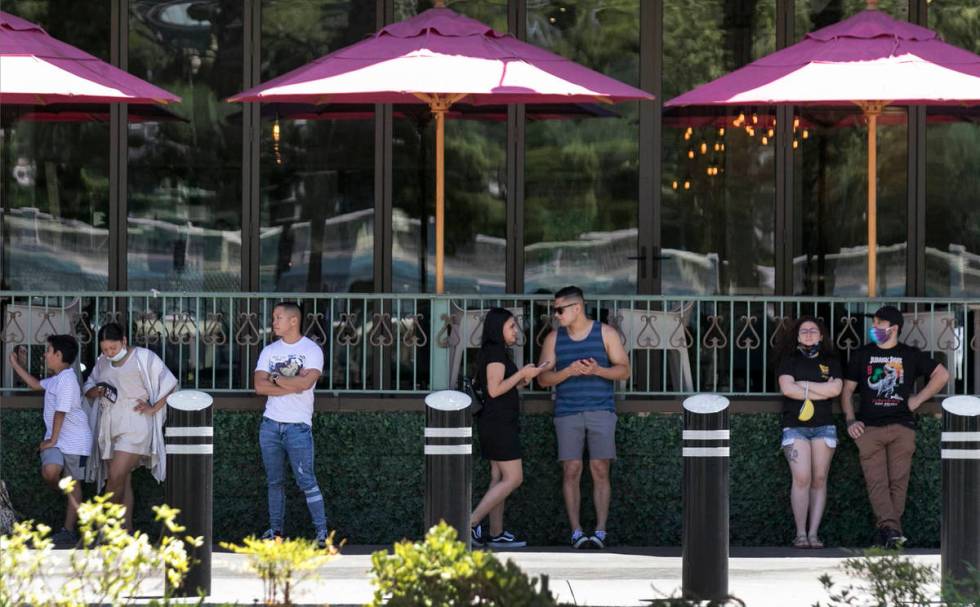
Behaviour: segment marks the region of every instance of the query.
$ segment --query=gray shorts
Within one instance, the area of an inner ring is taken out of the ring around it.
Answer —
[[[88,459],[87,455],[64,454],[56,447],[50,447],[41,451],[40,455],[42,467],[46,465],[59,465],[62,469],[62,477],[70,476],[74,479],[79,480],[84,480],[85,476],[85,469]]]
[[[607,460],[616,459],[615,434],[617,416],[613,411],[600,410],[578,413],[554,418],[558,447],[558,461],[582,460],[584,448],[587,440],[590,460]]]

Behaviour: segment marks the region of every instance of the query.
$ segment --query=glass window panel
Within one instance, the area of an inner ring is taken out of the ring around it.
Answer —
[[[526,140],[524,239],[524,288],[527,293],[549,292],[574,283],[590,293],[635,293],[637,286],[636,263],[627,259],[637,252],[639,139],[637,102],[614,105],[615,116],[539,121],[529,116]],[[544,0],[529,4],[527,12],[528,41],[635,87],[639,79],[639,0],[585,0],[573,1]]]
[[[0,108],[0,197],[2,257],[2,288],[20,290],[102,290],[108,287],[109,126],[108,121],[109,105],[85,105],[85,112],[64,103],[56,107],[3,104]],[[3,10],[39,24],[53,36],[105,60],[109,56],[110,18],[108,3],[68,3],[56,1],[4,0]]]
[[[926,171],[926,262],[925,285],[927,296],[961,297],[977,297],[980,293],[980,206],[977,202],[980,184],[980,108],[958,108],[930,107],[927,111]],[[945,41],[975,53],[980,53],[980,13],[974,0],[934,0],[928,7],[929,27],[940,33]]]
[[[358,113],[342,117],[328,107],[298,107],[294,104],[263,104],[261,111],[261,225],[260,229],[261,289],[267,291],[347,292],[373,290],[374,196],[374,105],[366,105]],[[262,7],[262,81],[272,79],[330,52],[363,39],[375,29],[375,3],[334,0],[264,0]]]
[[[794,223],[793,293],[811,295],[858,296],[867,294],[867,263],[868,245],[867,222],[867,132],[866,123],[856,106],[852,108],[816,109],[807,108],[800,111],[798,146],[794,154]],[[907,202],[907,113],[904,108],[892,107],[879,118],[877,156],[877,291],[879,296],[901,296],[906,294]],[[807,32],[827,26],[865,9],[866,3],[858,0],[838,1],[812,0],[796,4],[796,32],[799,39]],[[883,0],[878,6],[895,18],[907,19],[907,2]]]
[[[506,234],[506,106],[477,116],[452,111],[445,122],[445,292],[450,293],[497,293],[505,291]],[[430,112],[420,105],[395,108],[393,151],[392,281],[395,292],[431,292],[435,290],[435,125]],[[507,31],[507,4],[505,0],[452,3],[452,9],[501,31]],[[395,4],[396,19],[405,19],[431,7],[431,3],[397,0]]]
[[[663,135],[663,165],[662,256],[660,263],[663,294],[766,294],[774,292],[775,166],[773,108],[690,109],[665,111]],[[664,3],[664,58],[663,93],[665,101],[730,72],[774,50],[775,40],[775,2],[742,3],[713,0],[686,1],[670,0]]]
[[[182,102],[169,108],[180,120],[129,124],[128,205],[128,285],[130,289],[233,291],[240,289],[241,253],[242,148],[240,106],[224,100],[242,89],[243,17],[241,0],[206,0],[182,3],[163,3],[152,0],[130,1],[129,68],[132,73],[182,97]]]

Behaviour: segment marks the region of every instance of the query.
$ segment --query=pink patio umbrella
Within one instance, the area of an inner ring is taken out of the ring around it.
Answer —
[[[457,102],[479,105],[524,103],[611,103],[637,99],[652,99],[650,94],[612,79],[560,56],[495,31],[488,26],[444,7],[437,1],[437,7],[401,22],[387,26],[363,41],[331,53],[297,69],[232,97],[229,101],[252,102],[287,102],[312,104],[359,103],[422,103],[428,105],[436,120],[436,261],[436,293],[444,291],[444,121],[449,108]]]
[[[721,105],[778,105],[859,106],[868,120],[868,296],[876,297],[876,129],[878,116],[888,105],[980,105],[980,56],[945,43],[931,30],[894,19],[874,9],[877,1],[869,0],[869,9],[841,22],[808,34],[801,42],[771,54],[669,101],[666,106]]]
[[[0,10],[0,103],[38,105],[53,103],[101,103],[124,102],[135,104],[167,103],[178,102],[180,98],[171,94],[70,45],[51,37],[40,26]]]

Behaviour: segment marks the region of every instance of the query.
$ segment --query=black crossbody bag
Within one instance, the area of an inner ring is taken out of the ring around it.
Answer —
[[[482,388],[474,379],[464,375],[460,380],[462,391],[471,398],[471,402],[470,409],[473,416],[476,418],[485,406],[486,397]]]

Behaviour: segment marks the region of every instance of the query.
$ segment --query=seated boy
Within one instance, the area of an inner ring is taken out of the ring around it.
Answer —
[[[69,476],[79,481],[69,495],[64,527],[51,538],[57,546],[69,546],[78,543],[78,536],[76,532],[77,509],[81,500],[81,482],[85,476],[85,466],[92,447],[92,436],[87,415],[81,405],[81,390],[75,373],[71,367],[78,355],[78,346],[74,337],[69,335],[52,335],[47,338],[47,345],[44,358],[52,377],[40,381],[25,369],[16,350],[10,354],[10,362],[13,369],[26,385],[34,390],[44,391],[43,417],[45,425],[45,436],[38,448],[41,460],[41,475],[45,482],[55,490],[59,490],[59,481],[64,476]]]

